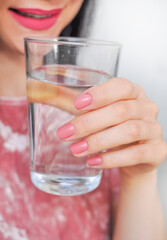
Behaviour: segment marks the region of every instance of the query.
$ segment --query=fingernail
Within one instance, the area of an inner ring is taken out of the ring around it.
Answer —
[[[57,136],[62,140],[66,139],[70,137],[74,134],[74,126],[70,123],[68,123],[64,125],[57,130]]]
[[[78,154],[83,152],[87,150],[88,148],[88,143],[87,142],[83,140],[84,141],[82,141],[72,144],[70,148],[72,153],[74,154]]]
[[[75,108],[79,110],[80,109],[82,109],[88,106],[92,103],[92,96],[88,93],[84,93],[86,94],[83,94],[79,96],[75,99],[74,104]]]
[[[94,157],[87,159],[87,164],[90,166],[98,166],[102,164],[102,158],[100,157]]]

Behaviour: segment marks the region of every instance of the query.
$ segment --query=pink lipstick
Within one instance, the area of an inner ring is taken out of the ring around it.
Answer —
[[[51,28],[57,21],[62,9],[44,10],[40,9],[20,8],[9,8],[10,13],[13,18],[21,25],[24,27],[34,30],[45,30]]]

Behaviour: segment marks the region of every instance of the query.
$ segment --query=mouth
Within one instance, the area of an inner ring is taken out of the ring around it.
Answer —
[[[24,27],[34,30],[44,30],[49,28],[53,26],[57,21],[62,9],[45,10],[39,9],[17,8],[19,9],[13,8],[9,8],[9,11],[12,17],[20,24]]]

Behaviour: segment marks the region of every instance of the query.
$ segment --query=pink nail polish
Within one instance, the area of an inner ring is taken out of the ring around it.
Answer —
[[[102,164],[102,158],[100,157],[94,157],[87,159],[87,164],[90,166],[98,166]]]
[[[82,140],[84,141],[82,141],[72,144],[70,148],[72,153],[74,154],[78,154],[83,152],[87,150],[88,149],[88,145],[86,141]]]
[[[64,125],[57,130],[57,136],[62,140],[66,139],[70,137],[74,134],[74,126],[70,123],[68,123]]]
[[[75,108],[79,110],[80,109],[82,109],[88,106],[92,103],[92,96],[88,93],[84,93],[86,94],[83,94],[79,96],[75,99],[74,104]]]

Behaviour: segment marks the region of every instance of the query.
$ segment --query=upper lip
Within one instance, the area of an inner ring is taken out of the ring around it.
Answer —
[[[30,14],[41,15],[54,15],[60,13],[61,9],[62,10],[61,8],[57,9],[47,10],[38,9],[34,8],[35,9],[29,8],[9,8],[9,10],[18,11]]]

